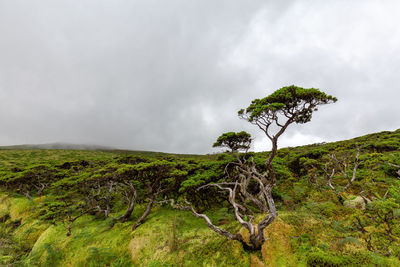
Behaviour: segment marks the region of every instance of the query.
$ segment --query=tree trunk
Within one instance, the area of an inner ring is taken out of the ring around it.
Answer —
[[[135,204],[135,200],[133,198],[129,203],[129,204],[128,208],[124,214],[116,219],[117,220],[127,221],[131,215],[134,209]]]
[[[116,220],[120,220],[124,221],[128,220],[132,213],[134,209],[137,195],[136,191],[133,185],[129,182],[125,184],[129,186],[130,193],[129,194],[126,190],[125,193],[128,203],[128,208],[124,214],[116,219]],[[130,199],[129,197],[130,194]]]
[[[32,201],[33,200],[31,196],[30,195],[29,191],[25,191],[27,192],[24,192],[24,194],[28,199]]]
[[[140,226],[149,214],[153,205],[154,201],[154,195],[152,195],[149,200],[149,202],[145,211],[141,217],[140,217],[132,228],[132,232],[133,231],[139,226]]]
[[[72,231],[72,223],[70,223],[67,228],[68,229],[67,236],[67,237],[71,235]]]

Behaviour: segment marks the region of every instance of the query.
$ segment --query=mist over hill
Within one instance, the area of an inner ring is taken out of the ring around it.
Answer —
[[[56,143],[34,144],[26,144],[18,145],[4,146],[0,146],[0,149],[7,149],[24,150],[45,149],[50,149],[71,150],[116,150],[116,148],[105,146],[93,144],[77,144],[58,142],[54,142]]]
[[[53,149],[58,150],[77,150],[100,151],[119,151],[145,153],[153,153],[183,155],[200,155],[198,154],[191,154],[169,153],[156,151],[140,150],[129,149],[112,147],[108,146],[93,144],[77,144],[62,142],[53,142],[55,143],[33,144],[10,145],[8,146],[0,146],[0,150],[8,149],[9,150],[33,150],[40,149],[49,150]],[[352,138],[347,140],[343,140],[334,142],[328,142],[334,144],[340,144],[344,142],[359,142],[361,146],[362,142],[369,142],[374,139],[393,133],[397,133],[400,132],[400,128],[394,131],[382,131],[382,132],[366,134],[362,136]],[[322,142],[313,144],[295,146],[298,147],[309,147],[327,144],[327,142]],[[391,142],[399,142],[398,138],[391,138],[392,136],[388,137],[384,137],[383,139],[391,139]],[[292,148],[290,147],[281,147],[284,148]]]

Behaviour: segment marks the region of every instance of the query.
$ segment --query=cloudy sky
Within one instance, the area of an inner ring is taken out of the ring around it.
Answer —
[[[120,148],[185,153],[214,153],[211,145],[220,134],[227,131],[246,130],[255,137],[254,149],[258,151],[270,148],[267,140],[257,128],[237,117],[237,110],[247,107],[252,99],[265,97],[280,87],[293,84],[306,88],[315,87],[337,97],[339,102],[322,107],[308,124],[291,126],[280,140],[280,147],[347,139],[373,132],[400,129],[400,2],[396,0],[313,1],[217,0],[142,0],[0,0],[0,145],[60,142],[96,144]]]

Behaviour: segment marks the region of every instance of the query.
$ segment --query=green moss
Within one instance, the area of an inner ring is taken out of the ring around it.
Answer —
[[[325,266],[329,267],[352,266],[382,266],[393,267],[398,266],[399,262],[396,258],[389,258],[377,255],[375,255],[363,252],[359,252],[351,254],[341,254],[317,250],[307,254],[306,262],[308,266]]]
[[[229,241],[210,230],[203,220],[194,217],[188,212],[177,211],[166,208],[160,208],[150,216],[146,223],[135,230],[129,246],[134,263],[141,266],[158,263],[168,266],[178,266],[184,263],[187,266],[245,266],[249,265],[249,255],[244,251],[239,243],[234,241]],[[176,215],[176,249],[171,253],[169,249],[169,243],[174,226],[173,222]],[[214,219],[218,217],[216,212]]]
[[[27,264],[32,264],[45,265],[56,259],[58,265],[81,266],[96,266],[97,262],[101,266],[118,266],[123,263],[131,263],[127,247],[130,239],[130,226],[127,224],[116,224],[112,229],[105,223],[94,220],[89,216],[78,219],[74,225],[72,235],[68,237],[66,235],[67,232],[63,225],[51,226],[40,236],[26,261]]]

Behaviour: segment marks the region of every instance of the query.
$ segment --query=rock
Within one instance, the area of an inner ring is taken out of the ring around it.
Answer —
[[[362,196],[356,196],[355,198],[346,200],[344,203],[344,206],[355,208],[363,210],[366,208],[366,204],[372,201],[369,200],[369,199],[361,197]]]

